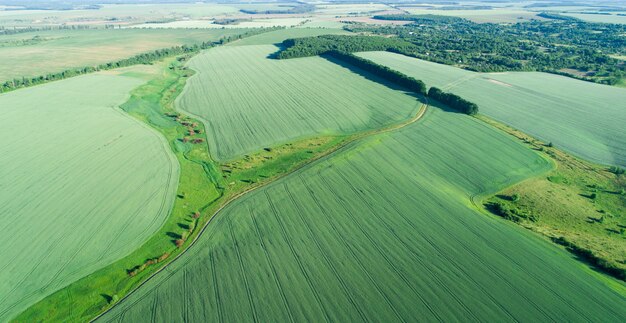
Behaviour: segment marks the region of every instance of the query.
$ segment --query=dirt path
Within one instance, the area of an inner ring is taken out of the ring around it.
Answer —
[[[422,118],[426,112],[428,107],[428,99],[424,97],[426,103],[422,103],[415,115],[406,121],[379,129],[368,131],[354,135],[338,145],[306,161],[300,165],[285,173],[279,175],[267,181],[247,189],[228,198],[211,216],[188,246],[170,261],[149,276],[112,306],[88,322],[94,322],[109,312],[128,298],[150,281],[158,274],[165,270],[172,264],[191,249],[197,242],[220,212],[229,205],[247,194],[266,186],[300,170],[314,163],[319,160],[330,156],[340,151],[349,145],[362,139],[389,132],[399,130],[413,124]]]

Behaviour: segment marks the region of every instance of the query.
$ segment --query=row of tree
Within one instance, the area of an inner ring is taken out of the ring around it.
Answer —
[[[452,93],[444,92],[440,89],[435,87],[431,87],[428,92],[428,96],[438,101],[443,103],[452,108],[462,113],[470,115],[474,115],[478,113],[478,106],[474,103],[466,100],[459,96]]]
[[[478,106],[454,94],[444,92],[434,86],[427,92],[424,82],[369,60],[356,56],[352,52],[384,50],[405,53],[415,49],[412,44],[397,38],[389,38],[374,36],[325,35],[321,36],[284,40],[282,49],[275,57],[281,59],[321,55],[326,55],[350,64],[418,94],[427,95],[462,113],[473,115],[478,113]]]
[[[275,57],[281,59],[304,57],[321,55],[330,51],[338,51],[348,53],[363,51],[382,51],[393,50],[408,52],[416,49],[413,44],[397,38],[388,38],[376,36],[323,35],[323,36],[288,39],[282,42],[282,50]]]
[[[0,85],[0,93],[6,92],[21,88],[58,80],[99,71],[112,69],[140,64],[150,64],[163,58],[178,55],[197,52],[218,45],[230,42],[246,37],[265,32],[283,28],[281,27],[275,27],[271,28],[266,28],[254,29],[248,32],[242,34],[224,37],[215,42],[206,42],[190,45],[173,46],[173,47],[162,49],[136,55],[125,59],[93,66],[88,66],[70,69],[55,73],[51,73],[34,77],[25,77],[8,80]]]
[[[403,87],[411,91],[422,95],[426,95],[426,86],[422,81],[406,75],[382,65],[373,62],[373,61],[362,58],[349,53],[334,50],[326,53],[325,54],[331,57],[345,62],[373,74],[390,82]]]

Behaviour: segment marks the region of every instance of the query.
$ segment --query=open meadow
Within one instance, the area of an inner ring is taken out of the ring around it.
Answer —
[[[12,35],[0,35],[0,61],[8,63],[0,65],[0,83],[15,78],[30,77],[59,72],[71,68],[79,68],[112,62],[138,54],[184,44],[190,45],[217,40],[221,37],[240,34],[244,31],[233,29],[220,29],[216,30],[204,29],[199,30],[173,29],[154,30],[146,29],[101,29],[97,30],[56,30],[31,32]]]
[[[290,61],[269,59],[270,55],[279,49],[273,45],[255,45],[251,46],[227,46],[215,48],[202,53],[192,59],[187,66],[197,72],[190,80],[186,89],[180,97],[178,103],[179,108],[203,119],[206,125],[211,155],[218,160],[227,160],[268,147],[306,137],[322,134],[346,134],[380,127],[407,119],[417,111],[419,104],[415,97],[391,89],[370,79],[371,75],[363,75],[319,57],[304,58]]]
[[[132,322],[144,319],[163,321],[346,321],[354,320],[405,321],[418,317],[424,320],[531,321],[564,320],[614,321],[625,315],[623,290],[613,290],[604,283],[605,278],[593,273],[566,253],[513,225],[477,212],[471,201],[527,177],[547,171],[551,166],[546,160],[504,134],[475,119],[431,107],[423,119],[401,130],[364,139],[329,157],[254,192],[231,204],[218,214],[198,243],[186,254],[103,317],[102,321]]]
[[[532,72],[477,73],[450,66],[433,63],[397,54],[385,52],[367,52],[358,55],[423,80],[429,86],[436,86],[459,95],[478,104],[482,113],[559,147],[576,155],[600,164],[626,166],[626,141],[624,105],[626,101],[626,90],[620,88],[586,82],[552,74]]]
[[[143,244],[163,223],[169,215],[178,181],[178,165],[167,145],[155,132],[115,108],[127,99],[131,90],[143,83],[141,79],[107,73],[99,73],[56,82],[0,95],[0,218],[0,321],[5,321],[51,293],[127,255]]]

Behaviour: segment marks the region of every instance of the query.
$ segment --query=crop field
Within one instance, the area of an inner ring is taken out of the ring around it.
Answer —
[[[563,15],[569,16],[590,22],[603,23],[622,24],[626,24],[626,16],[614,14],[595,14],[573,13],[563,13]]]
[[[586,82],[551,74],[532,72],[486,73],[476,73],[386,52],[359,53],[363,57],[423,80],[429,86],[436,86],[452,92],[478,104],[482,113],[499,121],[503,122],[583,158],[602,164],[626,166],[626,141],[624,105],[626,101],[626,90],[620,88]]]
[[[499,8],[480,10],[450,10],[428,9],[407,7],[403,8],[412,14],[423,14],[440,15],[461,17],[478,23],[513,23],[527,21],[533,19],[540,20],[545,19],[537,16],[537,12],[534,12],[520,8]]]
[[[130,26],[133,28],[202,28],[221,29],[244,28],[280,27],[278,26],[287,27],[295,26],[305,21],[307,18],[268,18],[266,19],[257,19],[245,20],[235,24],[228,24],[226,25],[214,23],[214,21],[208,20],[192,20],[176,21],[164,23],[150,23]]]
[[[158,4],[116,4],[102,5],[100,9],[94,10],[14,10],[0,11],[0,26],[34,26],[68,24],[73,25],[87,24],[92,25],[119,24],[124,25],[158,20],[199,18],[238,13],[238,9],[233,6],[201,3],[171,4],[162,3]]]
[[[372,3],[368,4],[362,3],[364,4],[322,4],[316,5],[315,13],[322,15],[344,15],[365,14],[369,14],[381,12],[386,11],[398,11],[393,8],[385,4],[380,4]]]
[[[171,208],[178,180],[178,165],[167,145],[156,133],[114,108],[126,100],[130,90],[142,83],[141,79],[107,73],[84,76],[19,90],[0,95],[0,225],[0,322],[5,321],[49,294],[125,256],[143,244],[164,222]]]
[[[139,29],[105,30],[62,30],[33,32],[0,36],[0,62],[11,62],[7,64],[0,64],[0,82],[15,78],[38,76],[62,71],[69,68],[81,67],[111,62],[141,53],[183,44],[194,44],[218,39],[223,36],[241,34],[241,30],[234,29],[222,30],[181,30],[173,29],[159,30]]]
[[[245,38],[229,44],[228,46],[260,45],[278,44],[287,39],[294,38],[310,37],[329,34],[347,34],[348,32],[341,29],[327,28],[291,28],[287,29],[283,29],[265,33]]]
[[[604,278],[588,270],[566,253],[509,223],[480,214],[473,207],[470,198],[493,192],[531,175],[546,171],[551,167],[547,161],[495,129],[468,117],[431,108],[422,120],[401,130],[365,139],[332,156],[249,194],[225,208],[190,251],[103,317],[102,321],[132,322],[143,319],[163,321],[409,321],[417,317],[425,321],[532,321],[565,320],[615,321],[626,315],[624,294],[605,286]]]
[[[219,160],[227,160],[282,143],[305,137],[323,134],[346,134],[380,127],[407,119],[418,110],[420,103],[415,97],[390,88],[371,79],[372,75],[354,72],[347,68],[318,57],[289,60],[276,60],[266,58],[279,49],[271,44],[250,46],[226,46],[211,49],[193,58],[187,65],[198,73],[189,80],[188,86],[180,97],[178,103],[179,108],[203,119],[206,125],[211,156]]]

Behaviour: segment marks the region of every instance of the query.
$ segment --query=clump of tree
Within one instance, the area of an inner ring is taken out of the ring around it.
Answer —
[[[552,241],[563,246],[567,249],[567,250],[576,255],[595,267],[612,276],[623,281],[626,281],[626,270],[621,268],[610,262],[597,256],[590,250],[579,246],[570,241],[563,237],[553,238]]]
[[[371,36],[329,35],[322,35],[322,36],[288,39],[282,42],[283,49],[275,57],[279,59],[283,59],[321,55],[333,51],[337,51],[347,53],[351,53],[363,51],[387,51],[408,52],[415,50],[415,46],[410,43],[397,38],[389,38],[377,36]]]
[[[612,166],[610,167],[609,167],[608,171],[616,175],[621,175],[625,174],[626,170],[622,168],[616,166]]]
[[[584,80],[613,85],[618,83],[626,77],[626,64],[615,56],[622,56],[626,54],[623,35],[626,34],[626,25],[593,23],[554,14],[545,14],[550,20],[536,20],[512,24],[478,23],[460,18],[430,15],[392,15],[374,16],[378,19],[393,20],[408,20],[412,22],[404,26],[390,25],[385,26],[359,23],[347,24],[344,29],[356,33],[364,33],[383,36],[410,43],[410,47],[387,49],[409,56],[480,72],[521,71],[536,71],[547,72]]]
[[[373,19],[381,20],[402,21],[411,21],[417,23],[452,23],[459,22],[467,20],[459,17],[439,15],[425,14],[420,15],[404,14],[391,14],[389,15],[377,15],[373,16]]]
[[[328,51],[326,55],[345,62],[375,75],[395,84],[403,87],[413,92],[424,95],[426,94],[426,85],[421,81],[391,69],[387,67],[349,53],[337,51]]]
[[[474,103],[466,100],[457,95],[450,93],[444,92],[438,88],[434,87],[431,87],[428,92],[428,96],[447,105],[448,106],[462,113],[470,115],[474,115],[478,113],[478,106]]]

